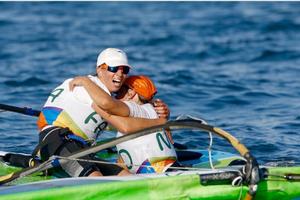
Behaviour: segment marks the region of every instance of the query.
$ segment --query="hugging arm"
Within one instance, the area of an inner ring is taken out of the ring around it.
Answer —
[[[93,108],[98,114],[119,131],[125,134],[128,134],[154,126],[159,125],[166,123],[166,118],[148,119],[144,118],[126,117],[125,117],[114,115],[109,114],[93,103]]]
[[[126,104],[119,100],[115,99],[108,94],[101,88],[98,86],[91,80],[87,77],[83,76],[75,77],[69,84],[70,90],[72,90],[77,86],[83,86],[91,97],[94,103],[102,109],[107,112],[111,114],[121,116],[125,116],[123,117],[129,116],[130,112],[128,107]]]
[[[165,103],[160,99],[155,99],[155,101],[153,103],[154,108],[156,112],[159,117],[160,118],[164,118],[168,119],[170,115],[170,111],[166,103]]]

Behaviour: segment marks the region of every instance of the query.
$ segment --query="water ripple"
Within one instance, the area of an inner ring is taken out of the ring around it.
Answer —
[[[251,61],[279,61],[290,60],[299,58],[299,53],[297,52],[285,50],[283,51],[269,50],[265,50],[256,58]]]
[[[124,49],[128,54],[129,61],[134,66],[132,74],[147,74],[155,81],[158,91],[157,97],[163,99],[171,109],[171,119],[180,114],[191,114],[205,118],[208,122],[231,132],[245,144],[261,162],[276,158],[299,161],[299,148],[300,118],[299,111],[300,87],[299,83],[300,49],[300,20],[299,7],[297,2],[206,2],[31,2],[0,2],[0,87],[1,103],[39,108],[43,105],[50,91],[65,79],[73,76],[94,73],[98,51],[108,47],[116,47]],[[33,118],[24,118],[19,115],[3,112],[0,117],[1,127],[0,132],[1,150],[15,150],[29,152],[37,140],[35,122]],[[192,132],[181,132],[175,137],[194,148],[205,148],[207,138],[197,135]],[[222,150],[231,150],[223,141],[216,141],[216,146]]]
[[[5,84],[8,86],[20,86],[24,87],[29,86],[44,85],[49,83],[49,82],[39,78],[35,77],[32,77],[28,78],[24,80],[16,81],[17,80],[12,80],[4,81],[4,85]]]

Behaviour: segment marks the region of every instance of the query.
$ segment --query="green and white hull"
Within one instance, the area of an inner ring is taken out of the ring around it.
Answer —
[[[62,199],[66,200],[85,199],[151,199],[155,200],[164,199],[201,199],[205,200],[214,199],[226,200],[235,199],[243,199],[248,191],[248,186],[238,184],[239,171],[242,166],[238,165],[231,166],[232,163],[240,162],[242,158],[233,154],[217,151],[213,151],[211,156],[214,170],[210,169],[210,164],[207,150],[197,151],[203,155],[196,159],[188,159],[182,162],[194,168],[193,170],[180,170],[158,174],[143,174],[121,177],[112,176],[102,177],[95,177],[65,178],[61,179],[43,175],[39,173],[29,176],[21,178],[15,181],[11,182],[9,186],[2,186],[0,189],[0,199],[10,200],[45,199],[51,200]],[[300,174],[300,167],[263,167],[266,174],[264,180],[260,181],[255,199],[260,199],[264,200],[271,199],[295,199],[300,198],[300,181],[288,181],[282,177],[288,174]],[[21,169],[1,163],[0,170],[1,175],[16,171]],[[115,157],[103,152],[100,156],[110,158],[112,161]],[[271,176],[272,174],[277,176]]]
[[[0,199],[10,200],[23,199],[46,199],[50,200],[62,199],[66,200],[85,199],[149,199],[155,200],[164,199],[201,199],[205,200],[216,199],[225,200],[235,199],[243,199],[248,190],[248,186],[232,186],[231,183],[208,183],[202,180],[202,176],[214,173],[220,173],[225,171],[218,170],[214,172],[209,170],[205,171],[172,172],[160,175],[143,175],[124,177],[104,177],[90,178],[86,177],[78,178],[71,178],[48,180],[14,186],[0,187]],[[273,199],[278,199],[283,200],[300,198],[300,182],[287,181],[277,177],[271,177],[260,182],[258,186],[258,190],[255,199],[260,199],[264,200]],[[300,173],[300,167],[286,167],[282,168],[269,168],[268,171],[273,174],[282,175],[289,173]]]

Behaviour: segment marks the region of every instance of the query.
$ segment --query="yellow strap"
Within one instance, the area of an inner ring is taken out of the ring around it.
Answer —
[[[11,173],[0,177],[0,180],[1,182],[9,179],[15,174],[13,173]]]

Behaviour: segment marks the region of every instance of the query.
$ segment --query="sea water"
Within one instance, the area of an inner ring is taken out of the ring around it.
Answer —
[[[253,155],[262,163],[274,160],[299,162],[300,134],[300,2],[294,2],[81,2],[0,2],[0,103],[37,109],[41,109],[51,90],[67,78],[94,73],[97,54],[106,47],[119,47],[128,53],[129,61],[133,68],[130,74],[144,74],[153,78],[158,90],[157,97],[167,103],[171,111],[171,119],[175,119],[178,115],[187,114],[203,118],[210,124],[221,128],[231,133],[250,149]],[[38,134],[36,126],[36,118],[14,113],[0,112],[0,150],[4,151],[31,152],[38,140]],[[196,132],[185,131],[174,134],[175,141],[191,148],[207,148],[208,137]],[[236,152],[227,142],[214,136],[213,149]]]

